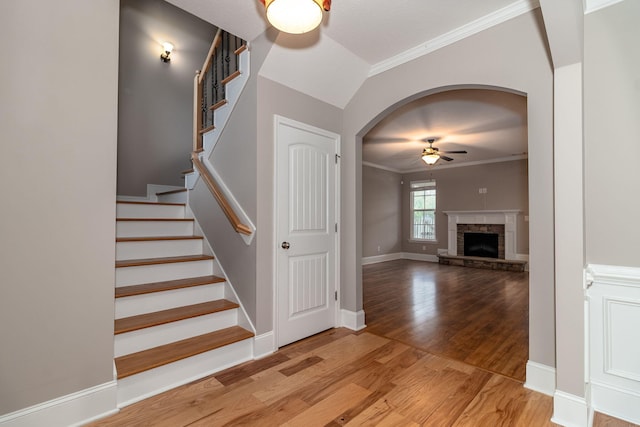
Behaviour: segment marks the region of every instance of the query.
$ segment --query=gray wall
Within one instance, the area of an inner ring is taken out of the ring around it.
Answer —
[[[422,57],[370,78],[365,82],[345,109],[343,137],[342,170],[342,216],[343,228],[341,276],[343,308],[353,311],[362,310],[362,282],[360,264],[362,253],[362,186],[361,151],[362,137],[385,115],[413,99],[453,87],[486,85],[493,88],[504,88],[527,96],[528,113],[530,234],[530,360],[549,366],[555,366],[554,283],[553,163],[553,75],[548,53],[543,24],[538,10],[518,17]]]
[[[431,170],[404,175],[404,181],[402,199],[403,212],[402,217],[402,251],[407,252],[422,253],[436,255],[438,248],[446,249],[448,236],[448,218],[444,211],[457,210],[488,210],[517,209],[522,211],[518,218],[517,230],[518,234],[517,254],[529,254],[529,243],[528,222],[525,222],[525,217],[528,213],[528,193],[527,160],[512,161],[453,168],[439,169],[435,167]],[[411,225],[410,204],[410,182],[425,179],[435,179],[437,188],[436,243],[416,242],[409,242]],[[487,188],[487,194],[479,194],[478,188]]]
[[[118,15],[118,0],[52,2],[48,0],[3,1],[0,37],[4,39],[0,107],[0,176],[5,183],[0,231],[0,275],[2,283],[0,302],[0,415],[109,382],[113,380],[113,343],[116,164]]]
[[[640,1],[627,0],[585,16],[584,104],[585,183],[586,258],[588,263],[618,265],[640,267],[637,245],[640,240],[640,228],[630,226],[629,218],[640,212],[640,199],[636,188],[640,180],[640,168],[637,163],[640,158],[640,51],[637,44],[640,39],[640,28],[637,21],[640,16]]]
[[[257,197],[256,170],[258,161],[256,143],[258,139],[257,131],[258,91],[258,71],[272,45],[264,34],[251,42],[250,76],[230,118],[209,158],[211,163],[242,208],[252,221],[256,225],[256,201]],[[271,295],[265,296],[259,295],[263,288],[268,286],[269,277],[257,277],[257,243],[261,235],[271,233],[270,229],[257,226],[256,235],[250,246],[246,245],[240,235],[232,229],[226,217],[202,180],[199,179],[189,197],[189,203],[216,256],[234,288],[258,334],[272,330],[270,319],[266,321],[258,316],[258,306],[264,311],[268,306],[271,313]]]
[[[257,165],[258,229],[258,260],[257,269],[259,278],[258,295],[260,303],[258,307],[258,317],[267,332],[273,328],[273,298],[274,285],[273,280],[276,245],[274,210],[274,160],[275,152],[274,129],[274,115],[278,115],[339,134],[342,129],[342,110],[260,76],[258,83],[258,126],[257,155],[260,160]]]
[[[368,166],[363,166],[362,170],[363,176],[362,202],[363,210],[363,216],[362,220],[363,226],[363,257],[374,256],[402,252],[402,195],[401,174]]]
[[[192,149],[193,117],[193,83],[195,71],[201,68],[216,31],[216,27],[162,0],[121,0],[120,21],[118,143],[118,169],[117,190],[120,195],[146,196],[146,184],[184,185],[180,172],[191,167],[190,154]],[[164,63],[159,59],[163,41],[172,42],[175,46],[170,63]]]

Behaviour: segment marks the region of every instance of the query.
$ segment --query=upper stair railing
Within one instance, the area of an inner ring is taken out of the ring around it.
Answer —
[[[214,115],[216,110],[227,103],[226,84],[240,75],[240,61],[239,56],[246,48],[246,42],[242,39],[219,29],[216,34],[201,70],[197,71],[194,82],[194,135],[192,159],[194,167],[216,200],[235,231],[246,236],[251,236],[254,228],[241,222],[241,216],[234,208],[214,175],[209,170],[205,164],[207,160],[201,159],[201,154],[204,150],[203,143],[203,135],[215,129]]]
[[[194,151],[199,152],[203,150],[203,135],[214,129],[214,118],[215,110],[226,104],[226,84],[232,80],[240,74],[239,65],[239,54],[246,49],[246,41],[225,31],[218,29],[213,42],[205,60],[202,69],[196,72],[194,87]]]

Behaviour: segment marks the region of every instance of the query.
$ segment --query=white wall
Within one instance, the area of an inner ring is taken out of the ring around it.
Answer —
[[[361,192],[361,137],[387,113],[414,98],[459,85],[484,85],[512,90],[527,96],[528,114],[529,165],[530,251],[530,359],[546,366],[555,366],[554,321],[553,314],[554,304],[553,179],[553,119],[553,98],[552,71],[546,46],[544,31],[539,12],[533,12],[516,18],[398,67],[368,79],[345,109],[343,139],[342,199],[343,239],[341,251],[343,255],[342,270],[342,282],[352,287],[343,289],[342,301],[348,310],[357,311],[362,308],[361,273],[359,261],[362,255]]]
[[[158,0],[121,0],[120,17],[118,144],[118,195],[146,196],[146,184],[183,185],[181,171],[191,168],[190,155],[193,144],[193,83],[195,71],[201,68],[216,31],[216,27],[168,3]],[[163,41],[173,42],[174,47],[169,64],[160,61]]]
[[[2,283],[0,302],[0,415],[111,381],[113,377],[113,340],[117,98],[118,0],[108,0],[52,2],[48,0],[3,1],[0,39],[4,40],[0,106],[0,175],[4,185],[0,234],[0,279]]]

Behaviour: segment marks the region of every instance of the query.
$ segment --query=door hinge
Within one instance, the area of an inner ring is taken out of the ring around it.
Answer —
[[[335,231],[337,234],[338,230],[338,223],[335,223]]]
[[[341,156],[340,155],[336,153],[335,156],[335,163],[337,164],[339,159],[340,159]]]
[[[338,300],[338,294],[337,289],[334,293],[335,302],[336,301]]]

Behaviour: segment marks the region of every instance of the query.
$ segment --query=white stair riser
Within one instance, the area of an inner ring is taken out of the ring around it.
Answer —
[[[188,198],[187,194],[189,194],[186,192],[180,192],[176,193],[172,193],[170,194],[157,196],[157,201],[159,202],[170,203],[186,203]]]
[[[253,338],[242,341],[147,371],[118,380],[117,402],[119,407],[125,406],[168,390],[210,375],[241,363],[252,359]]]
[[[203,261],[182,262],[142,266],[116,268],[116,287],[141,284],[204,276],[213,274],[213,260],[201,260]]]
[[[115,299],[115,318],[117,319],[174,308],[201,303],[213,300],[224,298],[224,283],[216,283],[212,284],[192,287],[121,298]]]
[[[130,242],[116,242],[116,260],[140,259],[162,257],[167,257],[193,255],[203,254],[203,239],[187,239],[185,240],[166,240],[152,241]]]
[[[193,235],[193,221],[117,221],[116,226],[116,237],[147,237],[170,236],[188,236]]]
[[[166,344],[204,334],[237,325],[238,316],[237,309],[232,309],[224,311],[196,317],[121,334],[115,335],[115,357],[118,357]]]
[[[116,208],[116,218],[184,218],[185,212],[185,207],[176,205],[161,205],[152,203],[144,204],[117,203]]]

